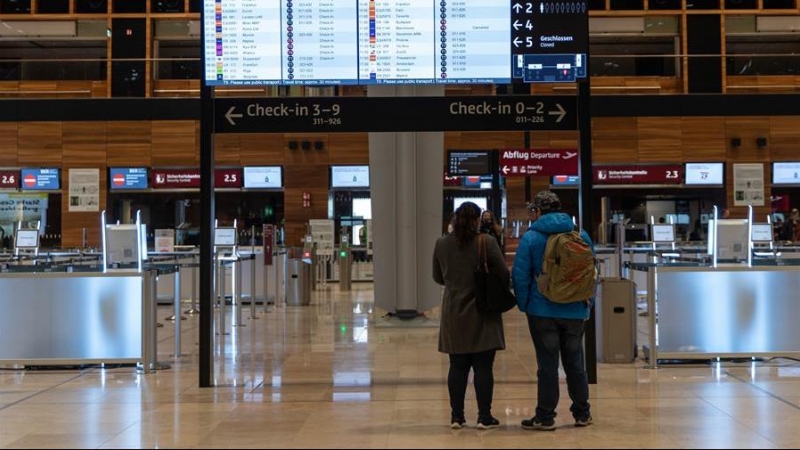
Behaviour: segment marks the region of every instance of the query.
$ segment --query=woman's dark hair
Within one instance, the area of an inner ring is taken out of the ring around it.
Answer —
[[[481,214],[481,210],[478,205],[472,202],[465,202],[460,205],[455,212],[455,219],[453,223],[454,229],[453,233],[460,246],[468,244],[472,242],[478,232],[478,225]]]

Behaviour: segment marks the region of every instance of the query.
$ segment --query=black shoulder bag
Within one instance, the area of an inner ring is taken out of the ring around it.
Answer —
[[[501,280],[497,274],[489,270],[485,235],[481,233],[478,237],[478,250],[479,260],[477,270],[473,273],[476,286],[475,294],[477,307],[478,311],[485,314],[502,313],[509,311],[517,305],[516,297],[511,291],[509,286]]]

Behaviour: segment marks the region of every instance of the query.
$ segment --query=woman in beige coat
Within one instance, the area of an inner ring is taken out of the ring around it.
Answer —
[[[471,202],[465,202],[456,210],[453,232],[437,240],[433,257],[433,278],[437,283],[445,286],[443,301],[438,350],[449,355],[450,361],[448,381],[451,409],[451,428],[457,429],[465,426],[464,403],[470,369],[474,371],[474,382],[478,406],[477,428],[486,429],[499,427],[499,421],[491,415],[491,408],[494,382],[493,367],[496,351],[506,348],[501,313],[487,314],[479,313],[476,306],[473,272],[478,268],[478,234],[481,211],[477,205]],[[505,282],[509,282],[509,271],[492,236],[486,236],[489,268],[497,272]]]

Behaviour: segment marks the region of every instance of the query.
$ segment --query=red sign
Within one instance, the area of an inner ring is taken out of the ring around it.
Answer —
[[[241,188],[243,185],[243,175],[241,169],[215,169],[215,181],[214,186],[217,188]]]
[[[35,175],[31,174],[27,174],[23,180],[26,187],[35,187],[37,179]]]
[[[594,176],[593,175],[594,183],[598,185],[643,184],[682,184],[684,179],[684,169],[682,165],[667,164],[669,165],[631,165],[609,166],[599,166],[593,168]]]
[[[273,265],[273,242],[275,234],[275,226],[270,224],[264,224],[262,233],[263,239],[264,265]]]
[[[198,188],[200,185],[200,173],[199,169],[174,169],[166,170],[154,169],[152,172],[152,186],[154,189],[175,188]]]
[[[11,188],[15,189],[19,187],[20,171],[0,171],[0,189],[7,189]],[[33,180],[32,185],[35,185],[36,180],[34,176],[30,176]]]
[[[124,174],[120,173],[118,173],[113,176],[112,181],[113,185],[116,186],[123,186],[125,182],[125,178]]]
[[[500,151],[500,170],[502,176],[567,175],[577,175],[579,162],[578,151],[574,149],[506,149]]]

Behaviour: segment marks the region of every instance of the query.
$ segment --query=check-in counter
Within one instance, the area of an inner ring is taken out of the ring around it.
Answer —
[[[764,357],[800,357],[800,259],[778,259],[754,260],[752,267],[742,264],[721,264],[716,267],[703,263],[665,262],[632,263],[628,265],[632,270],[646,275],[649,316],[649,343],[645,349],[652,367],[664,360]]]
[[[0,338],[0,365],[74,365],[100,363],[141,363],[144,357],[145,276],[141,273],[129,272],[111,273],[75,271],[71,272],[12,272],[0,273]]]

